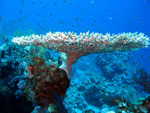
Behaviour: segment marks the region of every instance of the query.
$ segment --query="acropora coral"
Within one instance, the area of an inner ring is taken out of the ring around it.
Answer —
[[[101,33],[90,33],[88,32],[84,33],[80,33],[80,35],[78,35],[75,33],[71,32],[67,33],[61,32],[56,32],[54,33],[50,32],[45,35],[34,35],[18,37],[14,37],[12,41],[13,42],[19,45],[26,45],[24,46],[31,45],[42,46],[42,47],[59,51],[60,52],[64,53],[64,54],[60,56],[63,57],[64,63],[58,68],[64,69],[66,72],[68,76],[68,78],[70,78],[70,74],[73,61],[74,62],[80,57],[88,54],[106,52],[119,51],[136,50],[140,48],[144,48],[148,47],[149,43],[149,38],[142,33],[127,33],[115,34],[111,35],[107,33],[106,35],[102,35]]]

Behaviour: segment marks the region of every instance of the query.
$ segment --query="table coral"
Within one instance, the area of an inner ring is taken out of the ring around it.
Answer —
[[[92,53],[99,53],[106,52],[119,51],[136,50],[136,49],[148,47],[149,43],[149,38],[142,33],[123,33],[115,35],[116,34],[111,35],[107,33],[106,35],[102,35],[101,33],[88,33],[90,32],[84,33],[80,33],[80,35],[78,35],[75,33],[70,33],[72,32],[67,33],[61,32],[56,32],[54,33],[50,32],[45,35],[34,35],[18,37],[14,37],[12,41],[13,42],[19,45],[31,45],[42,46],[45,48],[56,50],[60,52],[66,53],[62,55],[64,61],[63,66],[60,66],[60,68],[65,70],[68,76],[68,78],[70,78],[70,74],[73,61],[74,63],[79,57]]]

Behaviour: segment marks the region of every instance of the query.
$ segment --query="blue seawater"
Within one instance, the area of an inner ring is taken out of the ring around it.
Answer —
[[[150,48],[142,48],[136,51],[114,52],[96,54],[92,54],[80,57],[77,61],[72,64],[72,69],[70,74],[71,78],[67,79],[69,84],[63,93],[63,96],[51,89],[62,87],[63,79],[51,86],[45,84],[49,82],[44,83],[39,81],[35,82],[33,71],[38,68],[33,68],[35,64],[32,60],[36,58],[37,62],[43,58],[45,62],[45,67],[51,65],[53,70],[58,69],[57,73],[62,70],[58,68],[62,62],[57,51],[47,50],[49,49],[44,50],[34,46],[32,53],[30,47],[24,47],[16,45],[12,42],[13,37],[28,36],[34,34],[40,35],[45,34],[50,31],[53,32],[74,32],[78,34],[81,32],[96,32],[104,34],[108,33],[113,34],[132,32],[144,33],[148,37],[150,37],[150,0],[0,0],[0,113],[80,113],[128,113],[132,112],[145,113],[150,113]],[[40,74],[47,73],[47,68],[41,68],[45,71],[38,72],[36,76],[44,76]],[[52,97],[53,101],[51,103],[50,101]],[[44,56],[41,52],[44,51]],[[41,53],[41,56],[37,57]],[[41,63],[40,66],[44,64]]]

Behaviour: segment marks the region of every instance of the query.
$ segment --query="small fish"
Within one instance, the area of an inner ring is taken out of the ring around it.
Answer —
[[[20,10],[19,13],[22,14],[22,10]]]
[[[68,0],[64,0],[64,3],[68,2],[66,1]]]
[[[36,2],[32,2],[32,5],[36,4],[34,3]]]
[[[57,5],[57,2],[54,2],[54,5]]]
[[[96,20],[93,20],[94,23],[96,23]]]
[[[80,11],[81,16],[83,13],[83,11]]]
[[[52,16],[52,14],[49,14],[49,16]]]
[[[43,20],[41,21],[44,23],[47,21]]]
[[[18,17],[18,21],[21,21],[23,19],[19,18]]]
[[[37,16],[40,16],[40,14],[37,14]]]
[[[79,18],[75,18],[75,20],[79,20]]]
[[[120,64],[121,67],[124,67],[122,66],[124,65]]]
[[[62,21],[58,21],[59,24],[64,24],[64,22]]]
[[[5,30],[7,28],[5,26],[1,29]]]
[[[133,20],[137,20],[136,16],[135,18],[134,16]]]
[[[110,12],[110,9],[106,9],[106,12]]]
[[[135,10],[135,8],[131,8],[131,10]]]
[[[143,58],[143,55],[140,55],[140,58]]]
[[[37,26],[40,26],[40,22],[38,22]]]
[[[73,27],[75,27],[73,23],[72,26]]]
[[[56,27],[56,30],[58,30],[58,27]]]
[[[90,30],[88,29],[90,28],[86,28],[86,31]]]
[[[20,1],[24,6],[24,0],[20,0]]]
[[[22,17],[25,19],[26,19],[26,16]]]

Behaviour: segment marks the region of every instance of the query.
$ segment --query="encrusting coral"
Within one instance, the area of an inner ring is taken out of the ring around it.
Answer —
[[[50,32],[45,35],[34,35],[18,37],[14,37],[12,41],[13,42],[19,45],[26,45],[24,46],[31,45],[42,46],[42,47],[55,50],[63,53],[61,55],[63,62],[61,66],[59,68],[65,70],[68,76],[68,78],[70,78],[70,74],[73,61],[74,62],[80,57],[89,54],[94,53],[109,52],[116,51],[120,51],[135,50],[140,48],[144,48],[148,47],[149,43],[149,38],[142,33],[125,33],[114,35],[116,34],[111,35],[107,33],[106,35],[102,35],[101,33],[88,33],[90,32],[84,33],[80,33],[80,35],[78,35],[75,33],[70,33],[72,32],[67,33],[61,32],[56,32],[54,33]]]

